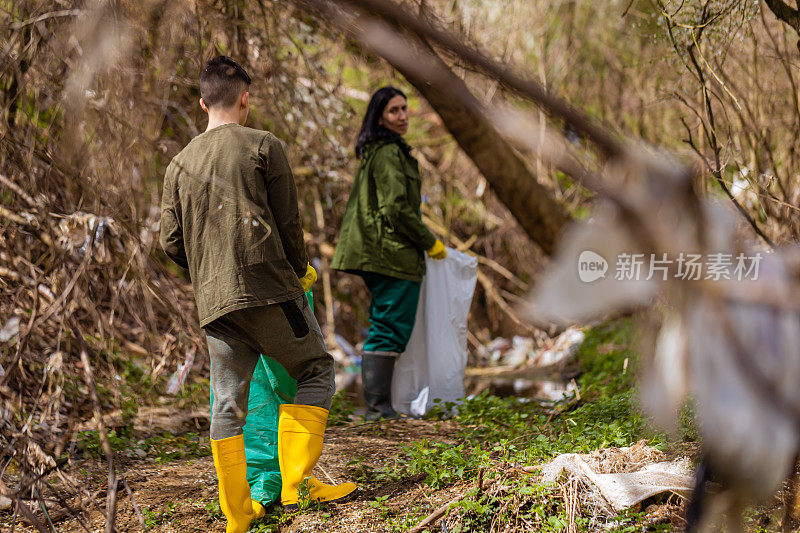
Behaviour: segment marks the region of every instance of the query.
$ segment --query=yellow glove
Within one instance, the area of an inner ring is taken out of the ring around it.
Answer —
[[[301,278],[299,280],[304,291],[308,292],[313,284],[317,279],[317,274],[315,269],[308,263],[307,268],[305,275]]]
[[[427,252],[430,257],[436,260],[441,260],[446,259],[447,253],[446,249],[444,245],[441,241],[437,239],[435,243]]]

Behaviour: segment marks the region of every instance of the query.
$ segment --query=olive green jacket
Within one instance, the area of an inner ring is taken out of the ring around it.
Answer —
[[[299,297],[304,293],[298,278],[305,274],[308,261],[303,240],[295,182],[281,142],[270,133],[233,124],[224,124],[197,136],[174,158],[166,170],[162,195],[161,244],[168,256],[179,265],[189,270],[202,327],[233,310],[283,302]]]
[[[424,252],[435,244],[436,238],[421,221],[420,209],[421,197],[421,184],[417,161],[410,153],[410,149],[403,140],[379,141],[368,146],[358,168],[346,208],[331,268],[346,271],[369,271],[411,281],[421,281],[425,273]]]

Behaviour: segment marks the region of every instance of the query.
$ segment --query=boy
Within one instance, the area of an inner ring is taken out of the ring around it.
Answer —
[[[207,129],[191,141],[171,162],[165,174],[162,203],[161,244],[168,256],[179,265],[189,269],[200,319],[207,336],[211,365],[210,383],[214,394],[211,427],[211,448],[218,477],[220,505],[227,519],[227,533],[246,532],[252,519],[262,516],[265,509],[251,499],[246,476],[246,460],[242,428],[246,414],[250,381],[260,353],[268,354],[284,366],[297,383],[296,403],[281,405],[278,429],[278,453],[282,480],[281,503],[286,506],[297,505],[299,484],[310,475],[321,453],[325,427],[334,387],[334,359],[326,352],[320,328],[304,295],[317,277],[306,256],[293,176],[280,141],[270,133],[244,127],[249,109],[249,76],[235,60],[221,55],[207,62],[200,76],[201,106],[210,118]],[[336,501],[355,491],[355,484],[327,485],[310,476],[310,498],[322,501]]]

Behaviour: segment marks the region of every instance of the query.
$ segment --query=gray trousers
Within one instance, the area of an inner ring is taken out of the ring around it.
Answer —
[[[235,436],[241,433],[246,417],[251,379],[260,355],[265,354],[280,363],[297,382],[296,404],[310,405],[329,409],[335,388],[333,358],[327,352],[320,328],[305,296],[278,304],[242,309],[226,314],[205,327],[211,362],[210,382],[214,395],[210,433],[212,439],[217,440]]]

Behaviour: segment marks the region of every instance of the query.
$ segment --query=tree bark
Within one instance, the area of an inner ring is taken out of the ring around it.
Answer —
[[[781,20],[794,29],[796,32],[800,33],[800,13],[797,9],[793,8],[781,0],[765,0],[765,2],[769,8],[777,18]]]

